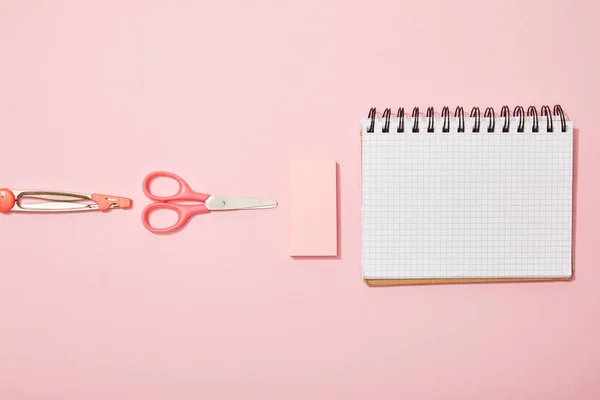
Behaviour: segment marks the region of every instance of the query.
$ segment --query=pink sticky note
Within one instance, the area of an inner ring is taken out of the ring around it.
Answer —
[[[335,161],[291,161],[290,216],[290,256],[337,256],[337,167]]]

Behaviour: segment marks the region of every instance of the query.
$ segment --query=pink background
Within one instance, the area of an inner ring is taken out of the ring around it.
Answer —
[[[317,1],[2,1],[0,5],[0,79],[1,185],[11,188],[39,188],[102,192],[133,197],[134,210],[72,215],[0,215],[2,256],[0,267],[0,399],[258,399],[293,398],[388,399],[595,399],[600,397],[600,269],[598,263],[598,229],[600,223],[599,154],[598,6],[590,1]],[[373,289],[362,283],[360,263],[360,190],[359,121],[371,106],[465,106],[540,105],[561,103],[577,127],[576,278],[569,283],[462,285]],[[288,256],[288,166],[291,159],[335,159],[340,165],[341,257],[333,260],[294,260]],[[141,190],[142,177],[156,168],[180,173],[196,189],[222,194],[276,198],[281,204],[276,210],[198,216],[175,236],[153,236],[141,226],[140,211],[148,202]]]

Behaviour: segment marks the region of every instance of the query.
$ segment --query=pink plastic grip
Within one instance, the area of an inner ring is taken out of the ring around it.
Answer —
[[[151,173],[146,176],[143,182],[143,190],[147,197],[152,200],[160,202],[177,201],[196,201],[205,202],[210,196],[210,195],[193,191],[189,185],[179,176],[173,173],[162,171],[157,171]],[[154,180],[161,177],[173,179],[178,183],[179,187],[178,191],[174,195],[168,196],[158,196],[153,194],[151,190],[151,185]]]
[[[180,229],[188,222],[191,217],[197,214],[208,213],[209,211],[207,207],[203,204],[193,205],[181,205],[169,203],[152,203],[145,207],[145,208],[142,212],[142,220],[143,224],[150,232],[158,234],[171,233]],[[151,225],[150,220],[150,216],[152,212],[158,211],[159,210],[170,210],[176,212],[178,216],[178,220],[172,226],[164,228],[156,228]]]
[[[114,205],[119,208],[124,209],[131,208],[132,204],[132,200],[128,198],[109,195],[97,194],[91,194],[91,200],[97,203],[99,211],[106,211],[110,209]]]

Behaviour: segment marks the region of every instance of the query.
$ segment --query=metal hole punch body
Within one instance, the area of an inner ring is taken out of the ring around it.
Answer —
[[[70,212],[93,211],[105,211],[118,208],[126,209],[131,207],[132,203],[131,199],[109,195],[95,194],[88,194],[73,192],[34,190],[20,190],[0,189],[0,213],[17,212]],[[25,203],[27,199],[42,201],[35,203]]]

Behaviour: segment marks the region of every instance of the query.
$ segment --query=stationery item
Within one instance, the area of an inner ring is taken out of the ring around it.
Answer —
[[[409,118],[401,107],[395,117],[388,108],[379,116],[374,108],[362,122],[362,264],[364,279],[371,285],[528,280],[565,280],[572,276],[573,125],[565,116],[560,106],[543,106],[539,116],[535,107],[529,107],[526,114],[522,106],[516,107],[511,115],[509,107],[503,106],[499,117],[488,107],[483,115],[476,106],[466,118],[462,107],[458,107],[453,116],[446,106],[438,117],[431,106],[424,117],[416,107]]]
[[[193,191],[189,185],[180,177],[173,173],[161,171],[157,171],[147,175],[143,182],[143,190],[147,197],[156,202],[148,205],[142,212],[142,221],[145,227],[150,231],[154,233],[170,233],[181,229],[189,220],[193,215],[207,213],[210,211],[221,211],[251,209],[259,209],[274,208],[277,206],[277,202],[273,200],[268,200],[245,198],[215,196]],[[149,219],[150,214],[159,210],[167,210],[174,211],[177,215],[178,219],[172,226],[164,228],[156,228],[152,226]],[[176,181],[178,185],[178,190],[174,195],[168,196],[158,196],[152,193],[151,184],[157,178],[167,178]],[[175,204],[183,202],[197,202],[201,204]]]
[[[72,192],[55,191],[33,190],[20,190],[0,189],[0,213],[17,212],[65,212],[88,211],[104,211],[117,208],[125,209],[131,207],[132,203],[131,199],[109,195],[95,194],[87,194]],[[28,200],[38,202],[27,202]]]
[[[292,161],[290,167],[290,177],[291,181],[290,198],[290,256],[337,256],[337,165],[335,161]]]

